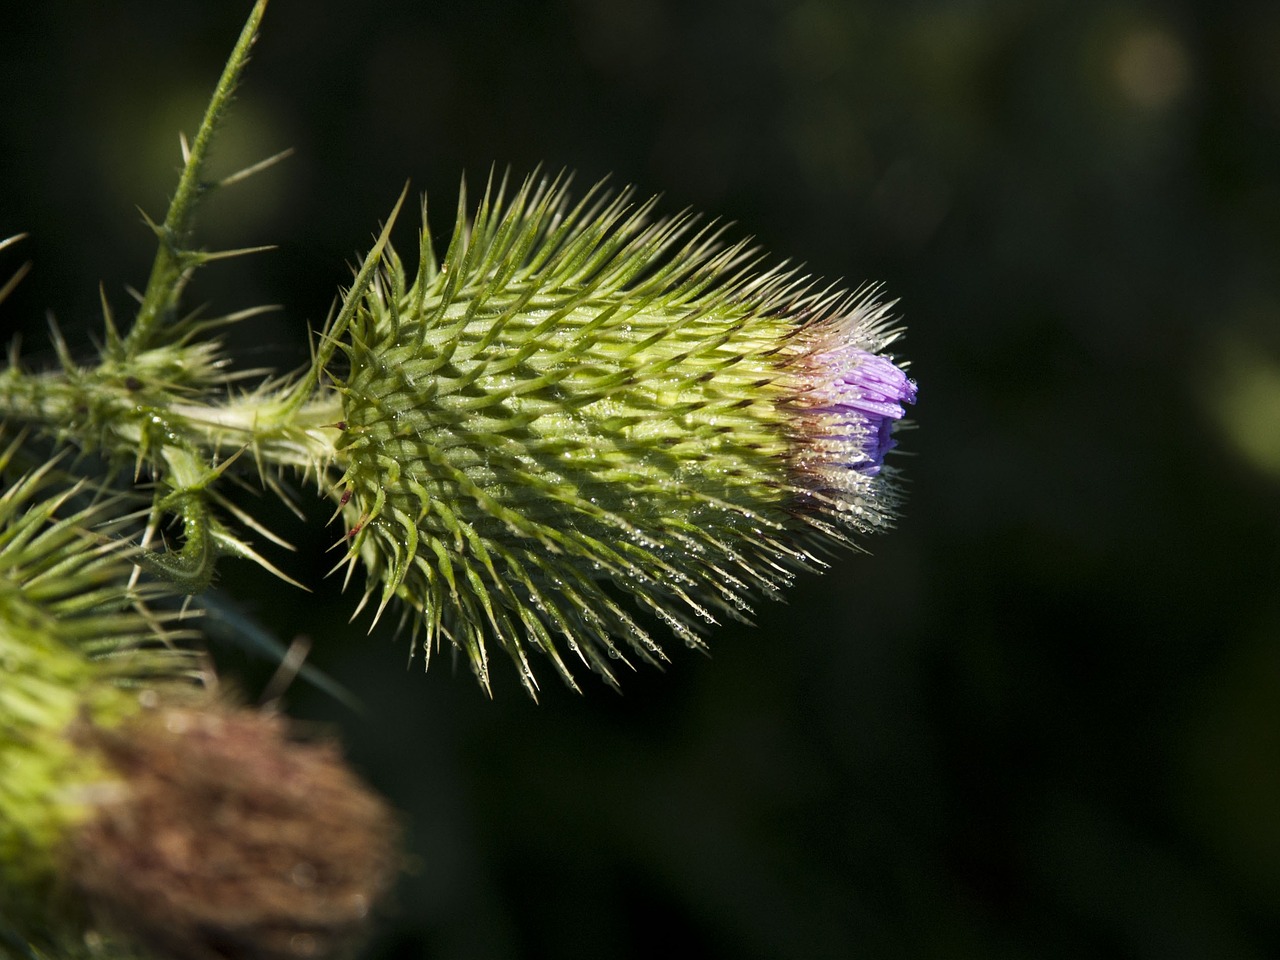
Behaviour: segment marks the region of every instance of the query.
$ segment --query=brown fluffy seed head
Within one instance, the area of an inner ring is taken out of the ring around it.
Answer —
[[[373,905],[387,893],[398,870],[397,827],[389,808],[355,778],[332,743],[293,740],[283,718],[272,713],[213,704],[154,709],[114,730],[88,726],[77,735],[101,753],[119,780],[100,789],[96,812],[74,833],[67,847],[63,873],[74,893],[82,898],[95,924],[172,960],[293,960],[344,955],[362,939]]]

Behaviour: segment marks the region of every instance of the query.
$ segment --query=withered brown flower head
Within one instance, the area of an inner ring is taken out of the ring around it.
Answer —
[[[374,905],[389,889],[399,868],[398,829],[389,807],[355,777],[332,742],[304,742],[293,737],[284,717],[259,710],[207,704],[153,709],[116,729],[88,728],[80,734],[102,753],[120,779],[97,798],[95,814],[69,840],[64,876],[89,907],[93,922],[162,956],[182,960],[293,960],[343,955],[358,945]]]

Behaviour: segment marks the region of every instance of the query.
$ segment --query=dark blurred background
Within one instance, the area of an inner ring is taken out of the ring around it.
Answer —
[[[281,638],[313,637],[313,660],[365,701],[359,717],[300,682],[287,695],[292,711],[338,729],[363,773],[403,810],[415,863],[367,956],[381,958],[805,958],[1271,957],[1280,953],[1280,173],[1280,4],[1234,0],[1194,3],[845,0],[480,0],[452,3],[275,0],[216,160],[224,172],[292,145],[295,157],[211,203],[200,224],[209,247],[278,243],[277,251],[205,271],[191,297],[222,311],[269,301],[284,308],[236,335],[244,363],[294,366],[406,181],[431,195],[435,230],[447,231],[462,171],[478,189],[491,169],[573,168],[581,188],[603,177],[736,222],[771,251],[851,284],[883,280],[910,328],[901,349],[921,387],[916,430],[902,437],[910,500],[898,528],[760,612],[758,627],[720,629],[706,659],[673,644],[674,666],[626,677],[621,697],[593,682],[577,697],[545,671],[542,704],[531,704],[504,670],[491,703],[447,656],[406,670],[407,641],[346,621],[354,600],[325,580],[328,508],[305,491],[309,522],[270,513],[299,554],[270,556],[318,589],[307,596],[226,563],[221,587]],[[36,267],[0,313],[39,363],[48,308],[82,348],[98,322],[98,281],[126,314],[125,284],[144,285],[152,246],[136,208],[160,217],[177,173],[179,130],[192,131],[249,3],[66,0],[6,10],[0,30],[0,234],[32,233],[0,260],[4,277],[29,256]],[[273,665],[228,648],[221,659],[251,699],[259,695]],[[413,244],[412,215],[396,228],[402,249]]]

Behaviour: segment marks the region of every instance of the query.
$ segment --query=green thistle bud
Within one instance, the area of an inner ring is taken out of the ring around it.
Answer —
[[[537,688],[526,650],[539,649],[569,685],[573,658],[615,684],[612,660],[664,661],[662,649],[632,609],[648,610],[693,648],[702,646],[701,632],[721,616],[746,619],[753,595],[776,597],[800,571],[824,566],[819,554],[888,523],[897,500],[883,462],[893,422],[915,398],[915,385],[881,353],[897,335],[872,293],[835,292],[780,268],[754,274],[755,254],[742,243],[724,246],[714,225],[696,229],[693,218],[651,221],[652,206],[596,193],[573,206],[562,183],[527,181],[507,202],[503,189],[488,192],[469,225],[463,200],[444,264],[438,266],[425,228],[413,283],[392,250],[340,337],[350,368],[339,384],[345,410],[337,456],[345,468],[340,491],[350,541],[348,563],[364,562],[379,614],[394,597],[401,599],[428,656],[444,637],[465,651],[480,682],[489,687],[488,643],[495,642],[512,657],[530,694]]]

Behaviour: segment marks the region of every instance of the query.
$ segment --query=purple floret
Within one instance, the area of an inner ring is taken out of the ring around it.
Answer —
[[[889,359],[852,346],[846,346],[822,354],[822,366],[832,376],[818,393],[820,400],[818,409],[836,418],[838,426],[828,421],[828,429],[835,428],[829,439],[855,443],[856,453],[847,466],[867,476],[874,476],[880,472],[886,453],[897,444],[892,438],[893,422],[905,416],[904,404],[915,404],[918,386]]]

